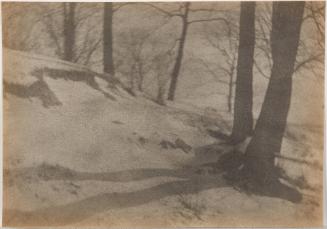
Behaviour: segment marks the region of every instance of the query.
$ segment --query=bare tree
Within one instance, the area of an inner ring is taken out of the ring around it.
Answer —
[[[98,20],[98,3],[92,4],[92,7],[81,4],[62,3],[60,4],[52,3],[51,5],[47,4],[44,4],[43,12],[39,17],[39,21],[43,23],[45,31],[48,37],[48,41],[51,47],[55,50],[55,54],[61,58],[69,61],[88,65],[92,56],[99,46],[100,42],[102,41],[102,37],[96,35],[97,26],[94,26],[94,22]]]
[[[115,4],[114,6],[113,2],[105,2],[103,8],[103,71],[113,76],[115,74],[115,70],[113,54],[113,20],[114,12],[118,11],[121,8],[126,5],[130,4],[132,3],[125,3]]]
[[[317,69],[323,67],[324,55],[324,34],[322,34],[320,30],[324,30],[324,2],[307,2],[304,12],[303,23],[312,28],[314,36],[307,36],[300,39],[297,57],[294,69],[294,73],[304,73],[308,71],[316,75]],[[271,3],[260,3],[260,9],[257,14],[256,19],[257,28],[256,31],[256,53],[257,57],[254,62],[255,69],[265,78],[269,79],[269,74],[272,68],[271,43],[269,35],[272,27],[271,19],[272,15],[272,10]]]
[[[178,49],[175,63],[171,76],[171,81],[169,89],[168,98],[168,100],[174,100],[176,87],[177,87],[177,82],[182,62],[182,61],[184,50],[185,43],[188,29],[188,18],[190,3],[188,2],[183,6],[184,10],[183,14],[181,14],[182,24],[182,31],[180,37]]]
[[[169,74],[174,58],[174,57],[172,49],[170,49],[166,52],[162,52],[158,54],[154,57],[152,62],[153,64],[154,69],[153,69],[156,75],[157,81],[157,96],[155,101],[160,105],[165,105],[166,86],[169,80]]]
[[[195,23],[208,22],[217,21],[221,21],[228,24],[228,21],[223,17],[211,17],[195,19],[190,19],[190,12],[196,13],[197,12],[213,12],[213,10],[211,9],[194,8],[194,9],[191,8],[191,4],[192,3],[188,2],[178,4],[178,9],[172,10],[167,10],[155,4],[145,4],[150,6],[170,18],[176,17],[180,19],[182,23],[182,26],[179,38],[178,39],[178,44],[176,57],[175,61],[174,66],[171,73],[171,80],[169,88],[168,96],[168,100],[174,100],[180,71],[183,59],[184,51],[187,35],[188,30],[190,25]]]
[[[63,26],[64,50],[63,59],[69,61],[73,61],[74,56],[75,38],[76,29],[75,18],[75,14],[76,4],[78,3],[74,3],[70,2],[72,3],[63,3],[63,16],[64,14]]]
[[[157,86],[158,86],[156,102],[161,105],[165,105],[165,87],[167,82],[167,78],[165,76],[167,73],[168,66],[169,64],[168,55],[164,54],[159,54],[153,59],[153,63],[154,63],[157,80]]]
[[[115,73],[113,57],[113,3],[111,2],[107,2],[105,3],[104,3],[103,24],[103,71],[112,75]]]
[[[279,183],[274,161],[276,152],[280,152],[282,140],[285,128],[291,99],[292,77],[294,70],[297,51],[300,39],[300,35],[302,20],[304,9],[304,2],[273,2],[273,8],[272,21],[271,44],[273,65],[269,84],[264,101],[261,112],[254,131],[254,135],[246,151],[245,158],[245,165],[242,172],[250,181],[255,183],[259,187],[264,187],[266,192],[273,194],[275,188]],[[284,191],[277,194],[285,195]]]
[[[318,43],[321,48],[324,48],[324,42],[325,32],[324,34],[325,28],[325,2],[308,2],[306,5],[305,9],[306,11],[306,15],[304,16],[304,20],[308,19],[313,21],[315,26],[316,26],[318,36],[317,39]]]
[[[127,77],[128,79],[127,86],[132,94],[136,96],[136,90],[143,92],[143,83],[145,75],[150,71],[151,59],[153,57],[145,45],[149,45],[150,41],[149,38],[152,32],[147,29],[131,29],[130,31],[125,31],[120,33],[118,37],[119,42],[117,42],[116,59],[120,64],[117,64],[116,68],[118,72],[122,74],[122,77]]]
[[[219,56],[219,60],[214,62],[215,63],[210,63],[206,60],[200,59],[200,63],[205,67],[206,72],[212,76],[220,83],[228,85],[228,92],[226,97],[227,101],[227,108],[228,112],[232,112],[233,96],[233,91],[235,83],[234,76],[235,78],[237,59],[238,35],[237,29],[239,28],[233,23],[228,23],[230,24],[219,27],[215,24],[208,26],[204,27],[204,32],[205,36],[204,38],[213,49],[217,51],[217,55]],[[235,19],[227,15],[225,19],[231,22]],[[227,80],[223,79],[227,76],[228,78]]]
[[[240,25],[239,41],[238,54],[237,71],[236,88],[235,94],[234,117],[233,127],[231,137],[232,141],[238,142],[244,140],[248,136],[252,134],[253,122],[252,106],[253,90],[253,71],[252,73],[254,58],[255,36],[255,2],[241,2]]]

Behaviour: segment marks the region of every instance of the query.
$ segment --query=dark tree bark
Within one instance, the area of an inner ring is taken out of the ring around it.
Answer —
[[[63,3],[64,11],[64,23],[63,27],[64,27],[63,31],[64,43],[64,48],[63,59],[69,61],[73,61],[74,56],[75,36],[75,27],[76,29],[75,22],[75,14],[76,4],[78,3]]]
[[[273,8],[272,23],[271,42],[273,65],[270,80],[260,115],[255,128],[253,137],[249,144],[245,154],[245,166],[243,171],[257,183],[264,186],[272,184],[277,181],[277,174],[274,162],[275,158],[275,154],[280,152],[284,132],[286,125],[291,98],[292,80],[292,75],[294,71],[294,67],[299,41],[302,20],[304,8],[304,2],[273,2]]]
[[[233,63],[230,70],[230,76],[228,85],[229,87],[227,99],[228,107],[228,112],[231,112],[232,110],[232,106],[233,90],[233,84],[234,84],[233,80],[235,79],[233,79],[235,68]],[[233,62],[234,64],[234,59]]]
[[[254,51],[255,43],[255,2],[241,2],[240,25],[239,39],[238,58],[237,69],[236,88],[235,92],[234,115],[234,120],[231,138],[233,142],[238,142],[244,140],[248,136],[252,134],[253,126],[252,101],[253,95],[253,86],[252,88],[253,76]]]
[[[179,41],[179,45],[176,59],[171,76],[171,80],[168,95],[168,100],[169,100],[173,101],[175,97],[175,93],[177,85],[180,70],[182,62],[184,50],[186,39],[189,24],[188,21],[188,17],[190,4],[188,1],[185,5],[185,11],[183,15],[182,16],[182,32]]]
[[[103,68],[104,72],[114,75],[115,71],[114,67],[113,52],[113,3],[111,2],[107,2],[105,3],[104,4],[103,25]]]

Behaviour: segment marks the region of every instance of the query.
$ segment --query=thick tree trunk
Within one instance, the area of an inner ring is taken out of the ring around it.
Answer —
[[[63,59],[69,61],[73,61],[74,57],[75,36],[75,12],[76,4],[78,3],[63,3],[64,11],[64,23],[63,27],[64,27],[63,31],[64,43],[64,48]]]
[[[233,142],[238,142],[243,140],[252,133],[253,125],[252,103],[253,91],[252,84],[253,80],[253,71],[255,39],[255,2],[241,2],[240,25],[239,41],[238,56],[237,71],[236,86],[235,94],[234,113],[234,120],[231,138]]]
[[[112,75],[115,73],[113,55],[113,3],[111,2],[107,2],[105,3],[104,4],[103,25],[103,71]]]
[[[185,12],[182,19],[183,27],[182,26],[182,31],[179,43],[178,51],[174,67],[171,76],[171,80],[168,95],[168,100],[174,101],[175,95],[178,79],[181,66],[183,57],[184,50],[186,39],[188,27],[188,19],[189,9],[190,3],[186,3],[185,6]]]
[[[286,125],[291,98],[292,78],[299,40],[302,20],[304,7],[304,2],[274,2],[273,5],[271,43],[273,64],[271,76],[261,112],[254,131],[254,135],[245,153],[245,163],[244,172],[258,183],[264,185],[269,185],[276,181],[277,175],[274,162],[274,155],[280,151],[284,132]]]

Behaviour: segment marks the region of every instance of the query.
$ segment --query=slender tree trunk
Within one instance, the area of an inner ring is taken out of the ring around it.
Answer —
[[[182,31],[179,43],[178,51],[174,67],[171,75],[171,79],[168,96],[168,100],[169,100],[173,101],[175,97],[175,93],[177,85],[178,79],[179,74],[182,62],[184,50],[186,39],[188,27],[188,19],[189,9],[190,3],[189,2],[185,4],[185,12],[182,19],[182,23],[183,23],[182,27]]]
[[[232,81],[232,76],[230,76],[229,83],[229,90],[227,99],[228,105],[228,112],[230,113],[232,110],[232,90],[233,86]]]
[[[157,95],[157,100],[156,100],[159,105],[165,105],[165,98],[164,100],[165,89],[164,85],[159,85]]]
[[[240,25],[239,41],[238,56],[237,71],[236,86],[235,94],[234,113],[234,120],[231,138],[233,142],[238,142],[244,140],[248,136],[252,134],[253,126],[252,101],[253,95],[253,90],[252,86],[253,78],[253,71],[255,39],[255,2],[241,2]]]
[[[105,3],[104,4],[103,25],[103,71],[112,75],[115,73],[113,55],[113,3],[111,2],[107,2]]]
[[[283,136],[286,125],[291,98],[292,78],[299,40],[302,20],[304,7],[304,2],[273,2],[273,8],[272,23],[271,42],[273,65],[270,80],[260,115],[255,128],[253,137],[245,153],[245,165],[244,170],[246,174],[257,182],[263,185],[269,185],[276,181],[276,174],[274,162],[274,155],[280,151]]]
[[[232,105],[233,89],[233,84],[234,68],[234,63],[233,66],[231,66],[230,74],[229,83],[228,102],[227,100],[228,104],[228,112],[231,112],[232,110]]]
[[[143,70],[143,64],[141,60],[136,61],[138,62],[137,66],[138,64],[138,90],[141,92],[143,92],[143,83],[144,79]]]
[[[63,28],[64,26],[63,32],[64,36],[64,48],[63,59],[69,61],[73,61],[74,56],[75,36],[75,12],[76,4],[78,3],[63,3],[64,11],[64,23]]]

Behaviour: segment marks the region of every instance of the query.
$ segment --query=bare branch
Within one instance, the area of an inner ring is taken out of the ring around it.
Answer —
[[[101,38],[99,38],[97,42],[94,43],[93,47],[91,47],[91,48],[87,54],[86,57],[84,64],[87,65],[88,65],[91,57],[99,45],[102,40],[102,36]]]
[[[143,4],[151,7],[164,14],[167,16],[172,17],[176,16],[180,17],[184,16],[182,14],[178,13],[173,13],[163,9],[164,8],[161,8],[151,3],[141,3]]]
[[[221,21],[225,22],[225,24],[229,25],[228,19],[227,21],[225,18],[221,17],[217,18],[213,18],[203,19],[193,20],[186,22],[189,24],[203,22],[210,22],[217,21]]]
[[[322,53],[318,53],[320,54],[314,55],[304,60],[297,64],[298,65],[294,68],[294,72],[296,72],[300,69],[304,67],[310,63],[313,62],[318,62],[322,61],[320,60],[323,56],[324,54]]]
[[[136,3],[128,2],[126,3],[117,4],[113,5],[117,7],[114,7],[113,12],[115,12],[122,8],[123,7],[129,5],[134,4]]]
[[[212,70],[208,64],[202,59],[198,58],[197,60],[204,66],[209,74],[216,80],[221,83],[228,84],[228,82],[220,79],[219,78],[216,72],[217,71]],[[223,71],[229,75],[230,73],[227,69],[221,66],[219,68]]]
[[[221,12],[225,12],[227,11],[217,9],[207,8],[208,9],[204,8],[199,8],[195,9],[191,9],[188,11],[197,13],[200,12],[198,13],[203,12],[211,12],[209,13],[216,12],[214,13]]]
[[[62,51],[60,42],[59,38],[56,33],[55,30],[56,30],[52,22],[52,20],[50,15],[49,15],[45,17],[45,21],[44,19],[43,21],[46,27],[46,29],[50,38],[51,39],[52,39],[54,43],[57,50],[57,55],[58,53],[60,57],[62,55]]]
[[[259,66],[256,60],[254,58],[254,65],[255,67],[261,75],[265,78],[269,79],[270,77],[263,72],[263,71]]]

